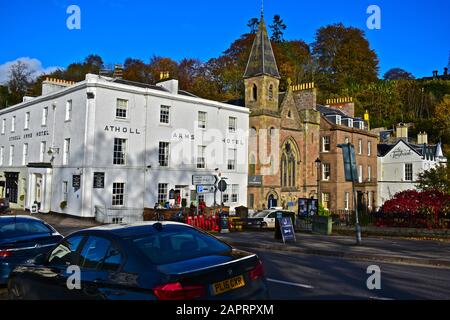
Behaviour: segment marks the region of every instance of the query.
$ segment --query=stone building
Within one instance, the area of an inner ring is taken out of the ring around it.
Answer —
[[[321,162],[320,173],[320,200],[324,207],[335,213],[354,210],[352,183],[345,180],[342,150],[337,144],[352,143],[355,148],[356,161],[358,176],[358,181],[356,185],[358,210],[374,210],[377,206],[377,149],[378,135],[368,132],[368,123],[360,118],[355,118],[354,111],[354,105],[349,98],[345,99],[331,101],[325,106],[316,106],[321,113],[320,146],[320,158]]]
[[[297,209],[298,198],[315,197],[317,193],[317,179],[315,167],[315,161],[319,155],[319,147],[320,113],[315,110],[316,100],[316,90],[313,83],[294,86],[290,85],[287,92],[279,92],[279,84],[280,76],[267,32],[263,15],[255,38],[244,76],[245,90],[245,99],[234,103],[247,106],[250,110],[249,161],[248,206],[252,209],[263,209],[273,207],[282,207],[293,210]]]

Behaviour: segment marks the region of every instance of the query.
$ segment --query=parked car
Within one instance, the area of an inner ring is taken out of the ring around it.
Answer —
[[[83,230],[71,234],[49,253],[41,255],[15,268],[11,274],[8,285],[8,292],[11,299],[94,299],[131,300],[146,299],[158,300],[219,299],[263,299],[269,297],[262,264],[257,255],[235,249],[209,234],[185,224],[167,221],[161,222],[154,221],[125,225],[113,225],[101,226]],[[73,281],[72,266],[78,266],[80,274],[80,286],[76,289],[70,290],[67,283]]]
[[[294,212],[276,209],[272,209],[268,210],[264,210],[255,214],[251,217],[247,218],[241,218],[244,228],[258,228],[262,229],[267,228],[271,228],[271,229],[275,228],[275,221],[278,213],[281,213],[283,217],[291,217],[292,215],[296,216]]]
[[[32,258],[39,254],[50,250],[63,239],[63,236],[57,232],[54,228],[38,218],[27,216],[0,216],[0,284],[6,284],[11,270],[17,265],[25,260]]]
[[[9,199],[7,198],[0,198],[0,214],[2,214],[9,213],[10,211],[9,203]]]

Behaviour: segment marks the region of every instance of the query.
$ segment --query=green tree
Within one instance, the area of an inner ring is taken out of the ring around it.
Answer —
[[[250,29],[250,34],[256,34],[259,24],[259,19],[257,18],[253,18],[249,20],[247,25]]]
[[[272,32],[271,41],[275,43],[279,43],[284,42],[284,38],[283,36],[285,31],[287,27],[284,22],[281,18],[280,15],[276,14],[273,19],[273,24],[269,26]]]
[[[438,190],[445,193],[450,194],[450,167],[443,165],[438,166],[422,172],[419,174],[417,182],[417,188],[421,190]]]
[[[338,94],[345,88],[354,84],[366,85],[375,81],[378,79],[379,61],[376,52],[371,49],[368,41],[365,37],[365,33],[359,29],[351,27],[346,27],[341,23],[322,27],[316,32],[315,41],[312,45],[313,54],[317,59],[319,67],[318,78],[319,87],[326,92]]]
[[[27,92],[28,88],[32,82],[31,75],[32,73],[28,65],[19,60],[9,68],[9,79],[7,83],[9,91],[9,99],[8,104],[13,105],[22,102],[23,97]]]
[[[383,77],[386,80],[412,80],[416,78],[410,73],[400,68],[392,68],[385,73]]]

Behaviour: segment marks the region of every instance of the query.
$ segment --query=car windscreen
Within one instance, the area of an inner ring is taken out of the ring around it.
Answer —
[[[271,213],[271,211],[262,211],[260,212],[253,216],[253,217],[258,218],[263,218],[267,216],[267,215]]]
[[[221,254],[225,252],[229,252],[232,248],[224,243],[205,233],[201,232],[189,227],[175,227],[165,226],[161,230],[154,233],[141,235],[128,238],[127,240],[132,242],[136,247],[146,255],[153,264],[160,265],[173,263],[210,255]]]
[[[53,232],[46,225],[38,221],[16,221],[12,220],[7,222],[0,222],[0,239],[12,238],[38,234],[48,234]]]

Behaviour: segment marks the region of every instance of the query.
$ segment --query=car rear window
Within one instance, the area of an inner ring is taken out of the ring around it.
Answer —
[[[8,238],[24,236],[29,235],[36,234],[53,233],[47,226],[42,223],[38,221],[22,221],[16,222],[12,221],[14,222],[9,222],[0,224],[0,238]]]
[[[154,264],[159,265],[168,264],[210,255],[219,254],[230,251],[231,247],[209,235],[188,227],[172,227],[166,226],[160,231],[152,234],[133,237],[128,239],[142,251]]]

